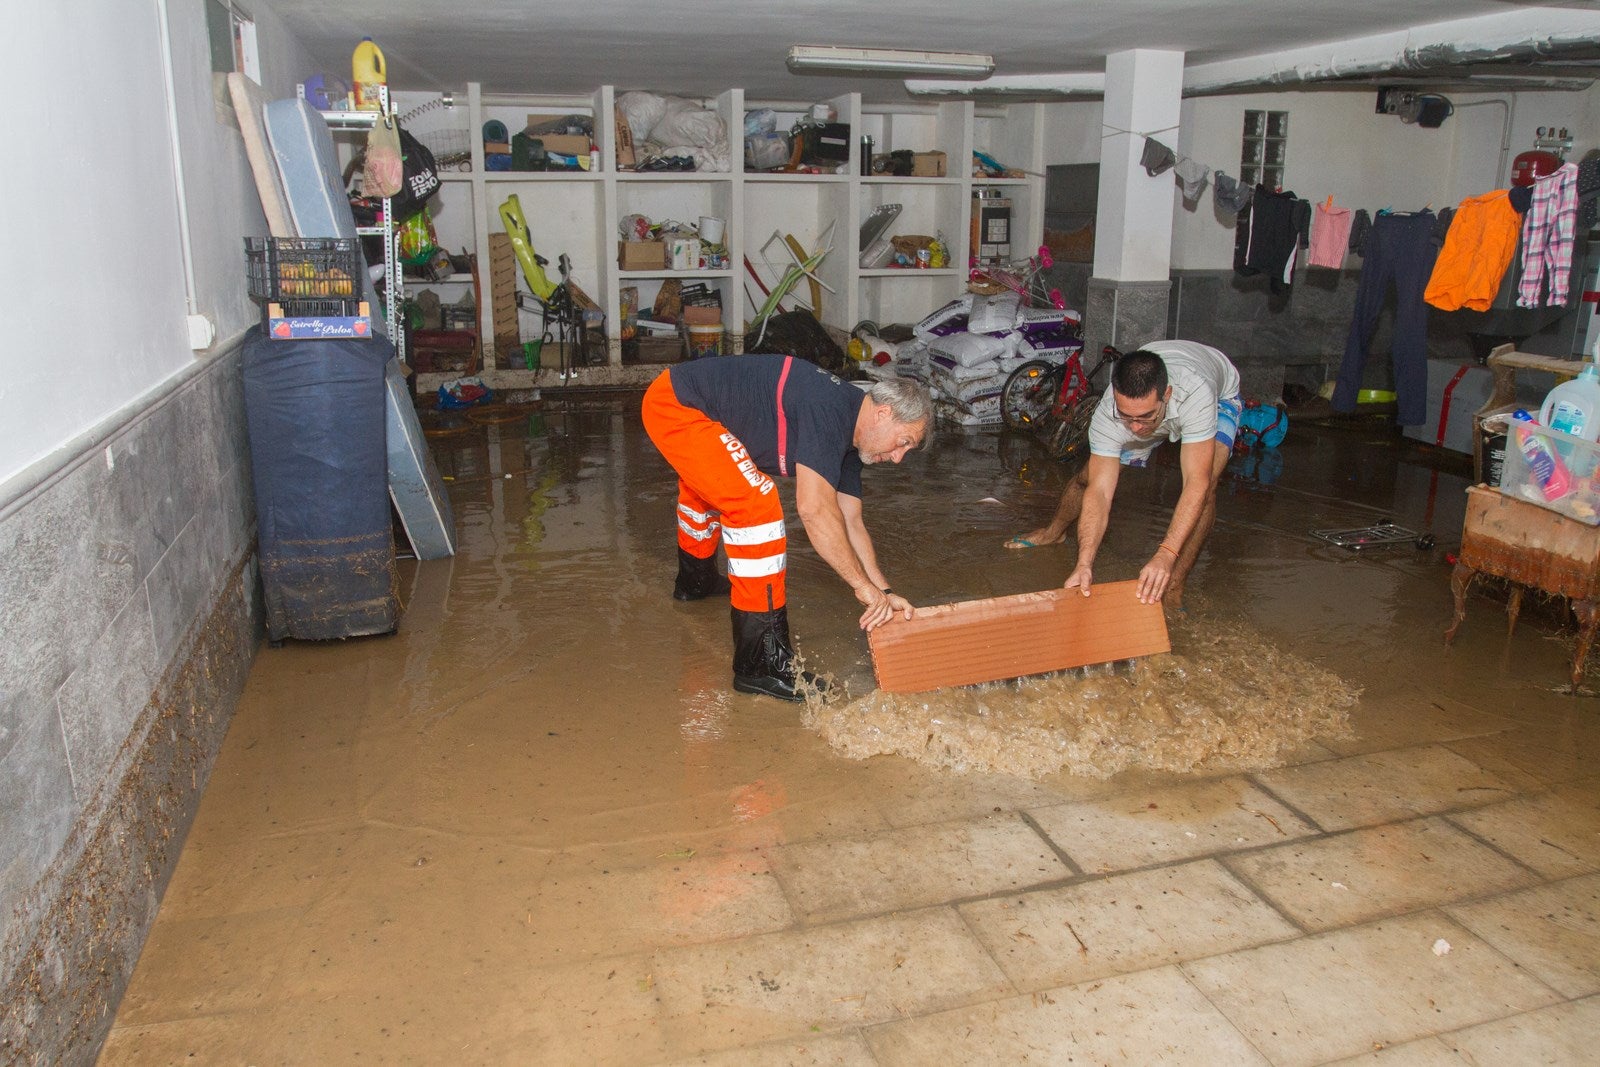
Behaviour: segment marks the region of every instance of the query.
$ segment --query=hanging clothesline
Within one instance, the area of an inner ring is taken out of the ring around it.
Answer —
[[[1102,141],[1108,137],[1120,134],[1139,137],[1152,138],[1157,134],[1170,132],[1178,130],[1179,126],[1175,125],[1160,129],[1144,132],[1127,130],[1102,122],[1103,131],[1111,131],[1102,133]]]

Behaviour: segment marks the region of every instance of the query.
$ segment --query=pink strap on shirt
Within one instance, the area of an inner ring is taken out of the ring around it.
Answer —
[[[792,363],[793,356],[785,358],[778,382],[776,396],[778,466],[781,475],[787,476],[787,432],[786,417],[783,406],[783,392]]]

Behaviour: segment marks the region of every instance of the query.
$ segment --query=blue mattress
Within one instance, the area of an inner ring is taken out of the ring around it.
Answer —
[[[409,387],[397,361],[391,360],[386,367],[387,409],[386,438],[389,494],[417,558],[423,560],[447,558],[455,554],[455,535],[452,511],[409,393]]]
[[[297,236],[356,238],[357,228],[341,178],[341,171],[329,129],[321,114],[304,99],[290,98],[269,102],[263,110],[265,128]],[[376,288],[369,274],[363,285],[370,306],[374,328],[381,333],[387,333]]]

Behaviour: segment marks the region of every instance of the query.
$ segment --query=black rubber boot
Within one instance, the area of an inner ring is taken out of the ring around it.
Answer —
[[[789,632],[786,608],[763,612],[745,612],[736,608],[731,610],[735,649],[733,687],[740,692],[765,695],[792,702],[802,702],[805,698],[796,685],[796,667]],[[826,686],[811,672],[797,672],[808,686],[822,689]]]
[[[679,567],[673,593],[674,599],[681,601],[695,601],[717,594],[727,594],[731,587],[728,578],[717,570],[715,556],[702,559],[691,555],[680,547],[678,551]]]

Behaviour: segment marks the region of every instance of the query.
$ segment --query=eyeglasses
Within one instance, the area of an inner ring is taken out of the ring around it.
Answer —
[[[1114,406],[1113,417],[1117,422],[1126,426],[1145,426],[1158,425],[1163,421],[1167,406],[1167,401],[1165,397],[1154,409],[1143,414],[1131,415]]]

